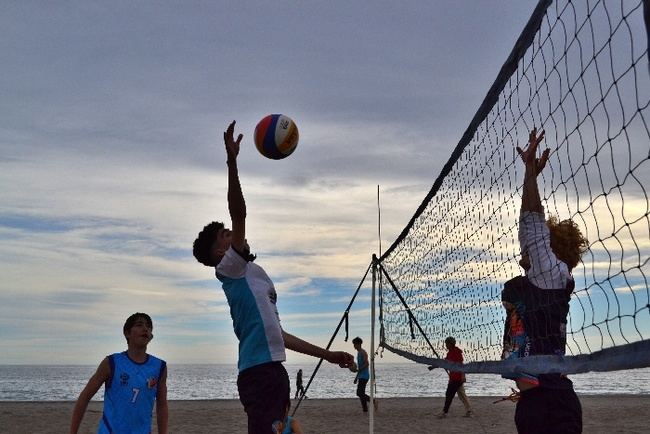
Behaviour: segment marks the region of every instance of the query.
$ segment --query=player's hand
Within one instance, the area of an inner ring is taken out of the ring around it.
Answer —
[[[350,354],[342,351],[338,351],[332,352],[330,351],[326,360],[331,363],[337,364],[342,368],[349,368],[354,362],[354,357]]]
[[[224,133],[224,142],[228,158],[228,160],[234,160],[237,158],[240,148],[240,143],[243,137],[242,133],[238,135],[237,140],[234,140],[234,128],[236,123],[237,122],[233,120]]]
[[[539,175],[546,165],[550,151],[548,148],[544,150],[540,158],[536,158],[538,146],[544,138],[545,132],[542,130],[537,136],[537,129],[534,127],[530,133],[527,147],[523,150],[519,147],[515,148],[527,167],[531,167],[535,176]]]

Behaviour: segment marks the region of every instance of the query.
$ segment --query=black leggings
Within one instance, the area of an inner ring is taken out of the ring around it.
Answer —
[[[448,413],[449,409],[454,397],[458,390],[464,383],[463,381],[449,381],[448,384],[445,395],[445,403],[443,411],[444,413]]]
[[[358,379],[357,390],[357,395],[359,398],[361,402],[364,413],[368,411],[367,403],[370,401],[370,397],[365,392],[367,384],[369,380],[367,379]]]

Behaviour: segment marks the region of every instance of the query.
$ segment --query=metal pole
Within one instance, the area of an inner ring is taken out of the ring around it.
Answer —
[[[375,368],[374,364],[375,352],[375,346],[374,342],[375,336],[375,304],[376,287],[377,265],[377,256],[373,253],[372,266],[372,285],[371,308],[371,329],[370,352],[369,368],[370,370],[370,390],[369,423],[369,433],[374,434],[374,400]]]

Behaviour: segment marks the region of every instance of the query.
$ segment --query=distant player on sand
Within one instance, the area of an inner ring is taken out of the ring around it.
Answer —
[[[571,295],[575,286],[571,271],[579,263],[581,256],[588,244],[575,223],[570,220],[559,221],[555,218],[545,219],[537,183],[537,177],[545,167],[549,154],[548,148],[537,158],[537,149],[544,136],[543,130],[538,136],[535,128],[530,133],[527,149],[516,148],[525,165],[525,169],[519,229],[521,256],[520,264],[526,273],[506,282],[502,291],[502,302],[506,310],[503,359],[519,358],[537,355],[565,355],[567,318]],[[519,433],[535,434],[548,433],[582,433],[582,418],[581,405],[570,380],[563,374],[534,374],[521,373],[513,377],[520,391],[520,398],[517,403],[515,421]]]
[[[366,388],[370,378],[369,360],[367,352],[361,346],[363,342],[360,337],[355,337],[352,341],[353,345],[357,352],[357,358],[356,367],[354,364],[352,367],[353,372],[357,372],[354,381],[357,385],[357,389],[356,393],[361,402],[363,412],[368,412],[368,402],[370,402],[370,398],[366,393]]]
[[[144,313],[135,313],[128,318],[123,327],[123,334],[127,341],[128,350],[107,356],[101,363],[80,394],[73,411],[70,428],[70,434],[77,434],[89,402],[102,385],[105,385],[103,413],[97,432],[101,434],[116,433],[151,433],[151,428],[153,405],[156,404],[158,434],[168,434],[168,411],[166,379],[167,375],[166,362],[146,353],[148,343],[153,339],[153,327],[151,317]]]
[[[465,417],[472,417],[472,412],[471,407],[463,386],[466,380],[465,374],[463,372],[453,371],[448,372],[449,378],[445,396],[446,397],[443,410],[437,417],[441,419],[446,417],[454,397],[457,393],[466,410]],[[455,338],[451,337],[447,337],[445,340],[445,344],[448,350],[446,357],[447,361],[463,364],[463,354],[461,349],[457,347]],[[430,371],[433,367],[429,367]]]
[[[296,375],[296,386],[295,399],[305,394],[305,390],[303,384],[303,373],[302,369],[299,369]],[[306,394],[304,398],[307,398]]]
[[[215,268],[216,276],[221,282],[229,305],[235,333],[239,340],[239,373],[237,382],[240,399],[248,416],[248,434],[272,433],[279,427],[283,428],[287,408],[290,401],[290,384],[288,375],[282,363],[286,359],[285,348],[323,359],[343,367],[349,367],[353,362],[353,357],[349,353],[328,351],[291,335],[282,329],[276,305],[277,295],[273,283],[262,267],[253,262],[255,258],[251,253],[246,238],[246,224],[247,210],[239,179],[237,159],[240,150],[241,134],[234,140],[235,120],[224,133],[228,172],[228,206],[233,230],[226,229],[223,223],[213,222],[205,226],[194,243],[193,252],[196,259],[204,265]]]

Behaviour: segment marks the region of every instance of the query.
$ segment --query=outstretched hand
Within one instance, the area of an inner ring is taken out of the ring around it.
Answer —
[[[518,153],[524,162],[527,168],[531,168],[532,172],[535,176],[539,175],[547,163],[550,151],[548,148],[544,150],[540,158],[536,157],[537,153],[537,149],[544,137],[545,133],[543,129],[537,136],[537,129],[534,127],[530,133],[528,144],[525,150],[522,150],[519,146],[516,148]]]
[[[227,154],[229,160],[234,160],[237,158],[240,148],[240,143],[243,137],[242,133],[238,135],[237,140],[234,140],[234,128],[236,123],[237,122],[233,120],[224,133],[224,141]]]
[[[338,364],[342,368],[348,368],[354,364],[354,358],[351,354],[341,351],[336,351],[332,352],[329,352],[328,356],[326,359],[329,363]]]

